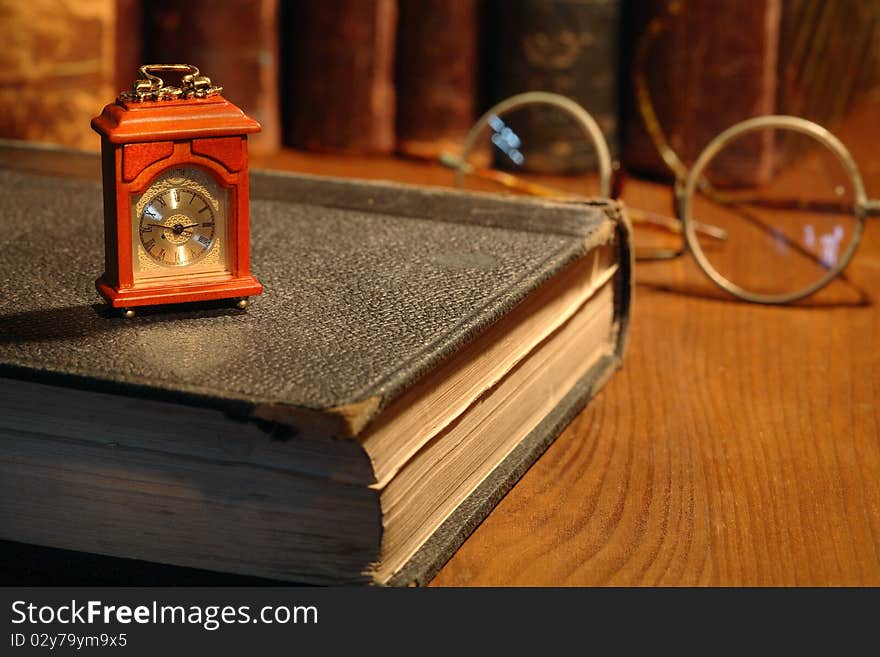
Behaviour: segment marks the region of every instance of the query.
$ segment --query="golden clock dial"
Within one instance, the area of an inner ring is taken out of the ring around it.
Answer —
[[[141,212],[138,229],[142,245],[148,256],[161,265],[172,267],[181,267],[198,262],[211,250],[216,234],[217,219],[213,200],[204,192],[186,184],[163,189],[149,199]]]

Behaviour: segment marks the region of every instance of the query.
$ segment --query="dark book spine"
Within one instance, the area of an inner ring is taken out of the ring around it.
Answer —
[[[85,3],[34,0],[26,2],[4,2],[0,10],[4,46],[0,51],[0,137],[53,143],[95,150],[100,144],[88,128],[91,117],[105,104],[118,94],[121,79],[127,87],[135,77],[141,48],[141,26],[140,0],[101,0]]]
[[[490,65],[487,73],[490,102],[496,102],[511,95],[527,91],[545,91],[558,93],[577,101],[597,120],[614,154],[617,147],[618,114],[617,105],[618,55],[620,0],[494,0],[484,18],[489,30]],[[570,144],[583,139],[582,131],[570,120],[559,121],[559,112],[535,108],[520,125],[521,137],[533,146],[525,168],[532,171],[559,172],[581,170],[595,166],[595,153],[592,149],[571,151]],[[537,152],[533,144],[543,144]]]
[[[440,152],[458,147],[474,121],[477,61],[477,0],[418,0],[401,3],[399,9],[396,64],[397,106],[396,128],[398,153],[435,160]]]
[[[149,0],[146,7],[146,55],[151,63],[188,63],[197,66],[203,74],[224,87],[223,95],[260,123],[263,131],[249,138],[250,151],[258,153],[272,153],[280,148],[280,110],[278,70],[279,48],[278,25],[279,0],[235,0],[219,3],[214,0],[190,0],[183,4],[177,0]]]
[[[778,44],[779,40],[780,0],[687,2],[680,11],[669,13],[667,0],[649,0],[634,7],[628,49],[635,53],[644,44],[644,57],[634,57],[627,80],[629,97],[624,128],[623,160],[628,170],[669,179],[673,173],[661,159],[657,145],[647,130],[634,88],[635,75],[643,75],[652,107],[667,142],[686,166],[692,163],[712,138],[736,122],[761,114],[773,114],[776,108]],[[771,173],[774,145],[770,139],[751,139],[725,152],[725,170],[739,179],[724,180],[729,183],[758,181]]]
[[[285,4],[282,21],[284,48],[284,140],[288,145],[309,150],[354,153],[391,153],[395,143],[394,127],[395,95],[393,78],[397,0],[324,0],[320,2],[298,2]]]

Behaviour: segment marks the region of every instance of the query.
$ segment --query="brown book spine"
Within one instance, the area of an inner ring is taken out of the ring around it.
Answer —
[[[647,130],[635,96],[633,79],[638,69],[643,72],[649,92],[650,101],[668,143],[687,167],[691,164],[711,139],[734,123],[757,115],[774,113],[776,108],[777,70],[781,0],[689,2],[676,14],[668,14],[667,0],[651,0],[635,7],[629,49],[635,52],[654,18],[662,15],[661,30],[646,49],[642,64],[634,57],[633,69],[627,77],[629,100],[624,129],[623,161],[629,170],[669,179],[674,174],[660,158],[658,149]],[[730,177],[723,183],[749,182],[765,178],[772,170],[774,145],[766,132],[763,138],[749,139],[725,151],[725,170]]]
[[[618,43],[621,0],[494,0],[486,18],[490,42],[490,68],[487,73],[490,101],[496,102],[511,95],[527,91],[545,91],[558,93],[577,101],[596,119],[613,153],[617,150]],[[583,143],[583,132],[572,120],[561,121],[559,111],[533,108],[520,126],[520,136],[527,143],[542,144],[540,149],[533,148],[524,169],[542,172],[561,172],[583,170],[595,166],[596,154],[593,148],[570,148],[573,143]]]
[[[284,141],[290,146],[312,150],[354,153],[391,153],[395,144],[394,125],[395,95],[393,78],[397,0],[324,0],[320,2],[298,2],[286,4],[282,20],[284,39]]]
[[[0,51],[0,137],[53,143],[95,150],[101,145],[89,128],[91,117],[120,91],[119,80],[123,78],[133,79],[136,72],[132,62],[140,59],[141,43],[141,17],[140,0],[94,0],[87,2],[48,0],[29,0],[25,2],[5,2],[0,5],[0,24],[3,28],[3,47]]]
[[[223,95],[262,125],[262,132],[249,138],[251,152],[270,153],[279,149],[281,141],[279,86],[278,74],[279,45],[278,28],[279,0],[235,0],[219,3],[214,0],[189,0],[185,4],[175,0],[150,0],[146,10],[146,55],[150,63],[186,63],[196,65],[202,73],[224,88]]]
[[[419,0],[400,3],[397,36],[396,77],[397,93],[397,149],[401,154],[434,159],[442,152],[459,146],[474,121],[477,61],[477,0]]]
[[[860,0],[839,0],[832,2],[821,0],[785,0],[782,9],[779,55],[779,88],[777,96],[780,112],[804,117],[820,123],[833,130],[841,119],[871,90],[880,88],[880,38],[880,3]]]

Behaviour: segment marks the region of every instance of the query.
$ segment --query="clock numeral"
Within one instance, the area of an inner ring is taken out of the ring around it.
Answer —
[[[208,237],[203,235],[198,235],[197,240],[202,246],[207,248],[209,245],[211,241]]]
[[[156,214],[148,208],[144,210],[144,215],[149,216],[154,219],[158,218],[158,215]]]
[[[158,196],[156,200],[160,203],[162,207],[166,207],[167,203],[166,202],[162,196]]]
[[[208,210],[209,210],[209,206],[206,204],[202,209],[197,212],[201,213],[205,211]]]
[[[179,190],[175,189],[174,189],[172,190],[171,191],[171,196],[174,203],[178,205],[180,198]]]
[[[166,249],[162,248],[164,249],[161,249],[159,254],[159,258],[163,260],[165,259]]]
[[[154,247],[156,243],[155,239],[151,239],[143,245],[149,252]]]
[[[208,222],[204,223],[201,223],[202,227],[209,228],[207,227],[212,227],[216,224],[213,222]]]
[[[191,194],[191,199],[189,203],[191,205],[194,201],[196,196],[194,192],[190,191],[189,193]]]

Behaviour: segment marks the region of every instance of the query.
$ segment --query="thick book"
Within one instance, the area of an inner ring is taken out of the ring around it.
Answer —
[[[0,244],[7,256],[0,260],[0,538],[10,545],[33,545],[221,573],[316,584],[370,583],[396,585],[425,583],[622,362],[629,316],[632,264],[628,221],[616,202],[559,203],[417,187],[265,172],[251,173],[252,264],[266,289],[245,312],[219,305],[167,309],[124,320],[99,303],[91,283],[101,267],[101,184],[40,172],[40,152],[0,148],[0,183]],[[71,159],[71,171],[83,169],[81,156]],[[56,161],[44,170],[64,170]]]

